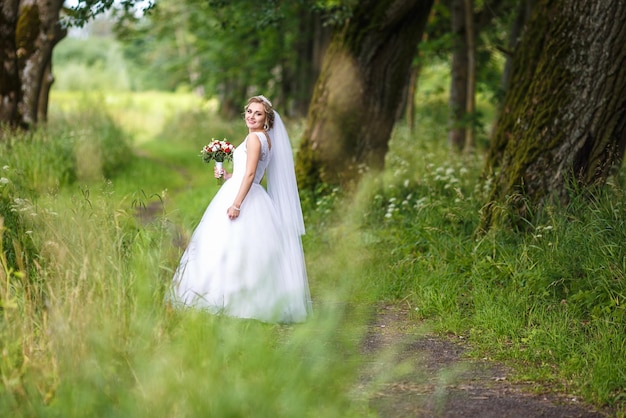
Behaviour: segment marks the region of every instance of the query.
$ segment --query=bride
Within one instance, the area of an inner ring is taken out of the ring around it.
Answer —
[[[249,131],[247,137],[233,152],[233,174],[215,168],[216,178],[223,174],[227,179],[208,206],[181,259],[173,280],[173,296],[175,303],[181,306],[202,308],[214,313],[243,318],[250,318],[268,322],[286,323],[303,321],[312,310],[301,239],[305,231],[295,176],[291,144],[283,122],[269,100],[263,96],[254,96],[247,101],[244,118]],[[260,183],[265,173],[267,177],[267,191]]]

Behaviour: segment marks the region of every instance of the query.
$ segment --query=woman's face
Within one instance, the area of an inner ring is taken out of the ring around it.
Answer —
[[[257,130],[262,130],[265,122],[266,116],[264,105],[260,103],[254,102],[247,107],[245,114],[245,119],[248,129],[252,131]]]

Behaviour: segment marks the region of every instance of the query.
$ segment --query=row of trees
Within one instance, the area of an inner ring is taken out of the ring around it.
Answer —
[[[149,16],[140,18],[129,16],[117,24],[116,32],[126,46],[127,58],[142,67],[150,69],[168,83],[167,88],[174,89],[179,85],[188,85],[200,93],[212,97],[218,97],[222,116],[230,118],[240,114],[241,98],[260,90],[273,99],[279,107],[291,116],[305,116],[313,87],[319,73],[321,61],[331,32],[327,9],[309,0],[256,2],[249,0],[240,0],[231,2],[211,0],[161,0]]]
[[[231,117],[239,113],[239,98],[255,91],[262,91],[273,98],[285,113],[292,116],[306,116],[313,93],[313,86],[320,74],[322,61],[333,31],[341,30],[358,9],[356,1],[327,1],[313,0],[283,1],[274,0],[259,4],[250,0],[225,1],[213,0],[160,0],[148,15],[132,13],[116,14],[125,18],[118,21],[116,32],[124,42],[127,60],[142,68],[158,82],[150,87],[175,89],[180,85],[188,85],[200,93],[220,98],[222,116]],[[7,35],[2,57],[6,68],[14,68],[0,87],[4,97],[22,95],[21,99],[30,103],[38,102],[38,113],[27,106],[14,106],[19,112],[13,111],[2,119],[12,123],[30,125],[46,118],[47,100],[27,99],[39,90],[45,99],[53,78],[50,69],[52,47],[65,36],[67,23],[81,25],[95,15],[111,8],[113,1],[96,1],[80,2],[73,9],[61,8],[61,2],[54,3],[12,0],[15,7],[3,12],[3,33],[15,33],[14,42]],[[452,126],[455,147],[462,148],[466,123],[472,119],[466,106],[468,67],[459,57],[465,57],[465,27],[454,22],[466,21],[462,6],[465,0],[446,0],[435,3],[422,45],[421,60],[416,56],[418,36],[401,49],[407,60],[411,60],[411,89],[415,87],[421,61],[434,57],[447,57],[454,50],[452,71],[455,75],[451,87]],[[503,35],[502,24],[511,19],[514,0],[495,0],[476,9],[473,19],[480,23],[477,27],[486,27],[489,39],[477,47],[481,82],[493,90],[498,87],[494,81],[492,45],[501,43]],[[51,42],[44,49],[40,44],[27,49],[42,56],[40,65],[33,65],[32,59],[14,60],[21,46],[28,43],[24,36],[25,31]],[[413,103],[404,89],[401,99],[401,108],[408,107],[411,116]],[[396,16],[406,12],[405,6],[393,6]],[[389,2],[372,5],[381,12],[389,6]],[[38,10],[47,4],[45,20]],[[131,9],[134,1],[126,0],[122,5]],[[431,6],[427,4],[425,9],[427,15]]]
[[[626,144],[626,67],[622,65],[626,56],[626,33],[621,22],[626,15],[626,0],[536,0],[538,1],[491,2],[491,6],[514,6],[519,12],[512,31],[512,45],[510,71],[504,81],[507,86],[488,153],[485,175],[494,177],[493,189],[483,212],[482,229],[487,230],[496,222],[496,207],[507,206],[524,219],[552,201],[566,203],[571,186],[586,188],[602,185],[621,165]],[[382,165],[391,130],[400,105],[396,87],[406,92],[411,63],[394,54],[402,46],[393,43],[410,31],[411,35],[400,42],[406,48],[400,55],[409,54],[414,44],[409,41],[423,32],[423,24],[433,5],[432,0],[388,0],[373,2],[360,0],[347,24],[334,33],[314,94],[298,159],[301,182],[313,188],[317,183],[346,183],[358,176],[360,163],[377,168]],[[451,0],[448,4],[465,16],[464,32],[457,34],[455,55],[463,55],[460,71],[452,64],[452,84],[462,80],[457,90],[466,93],[464,103],[451,95],[452,104],[463,110],[458,115],[471,112],[476,58],[476,34],[482,20],[472,0]],[[337,155],[352,155],[352,165],[338,164]],[[472,148],[472,136],[465,134],[464,148]],[[397,87],[396,79],[402,80],[404,87]]]
[[[496,176],[490,202],[508,201],[523,215],[553,198],[566,200],[568,185],[574,182],[584,186],[602,184],[622,160],[626,141],[624,96],[626,69],[622,66],[626,36],[615,16],[626,17],[626,0],[378,0],[311,0],[281,1],[161,0],[148,16],[127,13],[117,27],[131,57],[168,74],[174,84],[181,79],[206,94],[219,97],[223,116],[237,116],[242,98],[260,91],[271,96],[284,113],[296,116],[307,115],[307,123],[298,154],[297,168],[301,185],[314,190],[319,184],[357,182],[361,166],[381,168],[390,134],[397,119],[411,109],[420,68],[425,60],[451,56],[450,117],[449,143],[452,150],[474,150],[475,100],[476,88],[503,89],[503,99],[484,174]],[[113,1],[84,1],[62,13],[62,0],[8,0],[3,3],[0,19],[0,120],[14,126],[29,126],[46,117],[52,47],[66,34],[60,20],[63,15],[78,24],[113,6]],[[494,221],[492,205],[486,206],[482,227],[489,228]],[[507,58],[503,71],[493,71],[494,53]],[[128,9],[136,2],[128,0],[121,3]]]

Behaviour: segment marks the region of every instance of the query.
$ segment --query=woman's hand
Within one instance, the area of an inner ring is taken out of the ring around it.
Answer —
[[[231,205],[227,210],[227,214],[229,218],[230,219],[232,220],[237,219],[240,213],[240,208],[234,205]]]
[[[226,169],[222,168],[221,171],[218,167],[214,167],[214,174],[215,178],[219,178],[221,177],[225,179],[223,180],[226,180],[232,177],[232,174],[227,172]]]
[[[221,169],[216,166],[214,166],[214,174],[215,178],[219,178],[223,177],[226,178],[227,171],[223,168]]]

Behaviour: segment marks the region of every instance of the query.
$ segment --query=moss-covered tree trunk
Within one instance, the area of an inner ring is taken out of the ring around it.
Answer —
[[[506,95],[486,161],[486,174],[495,175],[490,200],[483,213],[482,226],[484,230],[498,222],[495,209],[505,204],[522,217],[528,217],[530,211],[535,211],[551,199],[568,200],[568,186],[572,181],[583,187],[603,184],[614,168],[621,165],[626,144],[626,29],[623,23],[626,12],[626,0],[538,0],[523,38],[515,52],[509,90]]]
[[[4,124],[15,126],[21,118],[18,112],[21,99],[21,91],[17,61],[17,50],[15,40],[15,34],[17,25],[18,15],[19,0],[3,0],[0,10],[0,125]]]
[[[39,111],[39,101],[41,97],[47,99],[47,91],[42,96],[42,88],[46,69],[51,62],[53,48],[59,40],[63,38],[66,32],[61,28],[59,23],[60,11],[63,5],[63,0],[21,0],[20,5],[20,14],[17,27],[16,40],[18,51],[18,60],[22,90],[22,102],[20,106],[24,124],[33,125],[37,123]]]
[[[301,188],[313,189],[318,183],[345,184],[358,178],[360,170],[366,167],[377,169],[383,166],[391,131],[409,79],[410,67],[432,5],[433,0],[364,0],[359,2],[347,24],[334,34],[325,56],[321,73],[315,86],[305,129],[297,157],[297,173]]]
[[[46,73],[51,67],[52,51],[57,42],[65,36],[66,32],[59,24],[60,11],[64,0],[10,0],[2,3],[0,15],[0,122],[15,127],[27,127],[37,123],[39,114],[45,116],[47,112],[48,93],[51,83],[51,73]]]

